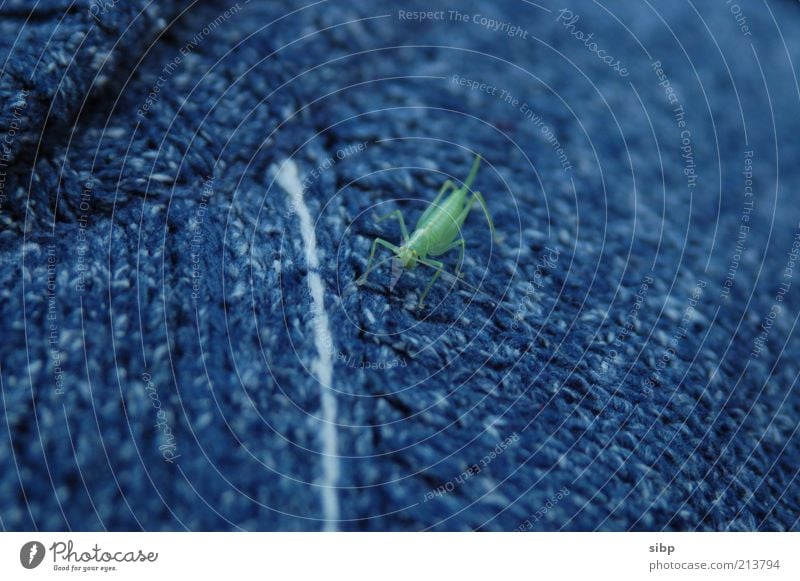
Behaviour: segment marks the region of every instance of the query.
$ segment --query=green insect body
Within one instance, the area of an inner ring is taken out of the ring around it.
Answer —
[[[402,213],[396,210],[378,219],[380,221],[389,218],[396,218],[400,225],[402,236],[402,244],[398,246],[378,237],[373,241],[365,273],[357,280],[357,284],[363,285],[372,269],[377,246],[382,246],[394,253],[395,265],[407,269],[414,269],[419,263],[436,270],[419,300],[420,308],[432,286],[444,270],[444,263],[429,257],[437,257],[457,248],[459,252],[458,269],[463,261],[466,241],[461,235],[461,229],[473,206],[475,201],[479,203],[487,219],[490,230],[494,237],[495,232],[492,220],[485,201],[480,192],[469,190],[477,174],[481,159],[478,154],[466,180],[460,188],[450,180],[445,181],[436,198],[418,219],[413,232],[409,234]],[[462,276],[458,270],[455,276]]]

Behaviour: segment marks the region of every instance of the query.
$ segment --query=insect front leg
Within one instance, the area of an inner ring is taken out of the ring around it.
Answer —
[[[393,244],[380,238],[376,238],[373,242],[369,256],[365,272],[356,280],[356,284],[361,285],[365,284],[367,281],[367,277],[372,269],[372,265],[377,247],[379,245],[383,246],[397,255],[399,248]]]
[[[405,223],[403,215],[401,211],[398,209],[378,218],[377,222],[380,222],[384,220],[389,218],[393,218],[397,219],[400,225],[402,236],[403,242],[406,242],[409,238],[409,233]]]

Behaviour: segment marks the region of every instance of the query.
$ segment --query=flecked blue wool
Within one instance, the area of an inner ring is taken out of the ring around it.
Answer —
[[[557,20],[562,6],[511,1],[462,3],[458,11],[520,26],[526,37],[476,22],[406,21],[392,2],[189,2],[17,1],[0,6],[0,159],[0,316],[0,527],[8,530],[794,530],[800,518],[797,287],[776,298],[800,219],[793,195],[798,191],[800,19],[796,2],[748,7],[748,36],[726,6],[571,3],[572,29]],[[502,240],[493,242],[479,211],[464,226],[468,242],[463,284],[442,277],[422,311],[413,308],[431,273],[416,268],[390,289],[389,265],[358,289],[373,237],[399,240],[399,228],[374,217],[400,207],[412,223],[446,179],[463,180],[476,153],[485,160],[474,186],[483,192]],[[289,162],[300,170],[303,209],[312,218],[318,264],[310,264],[300,213],[279,173]],[[624,78],[575,35],[588,32],[630,72]],[[311,274],[319,277],[331,345],[316,342],[320,331]],[[743,212],[743,166],[752,150],[753,211]],[[335,456],[325,453],[330,424],[321,393],[335,397]],[[316,371],[327,347],[333,364],[331,385],[324,385]],[[495,93],[453,82],[454,75],[500,89]],[[436,10],[430,3],[412,1],[404,10]],[[671,104],[659,68],[680,101]],[[691,156],[682,147],[685,128],[690,130]],[[676,105],[684,110],[686,127],[678,126]]]

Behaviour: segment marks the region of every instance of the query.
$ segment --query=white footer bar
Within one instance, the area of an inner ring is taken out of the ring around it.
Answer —
[[[356,581],[420,581],[427,579],[485,580],[490,579],[544,579],[563,578],[631,580],[654,579],[794,579],[800,579],[800,533],[327,533],[0,533],[0,579],[160,579],[175,575],[223,576],[231,581],[241,579],[316,579]]]

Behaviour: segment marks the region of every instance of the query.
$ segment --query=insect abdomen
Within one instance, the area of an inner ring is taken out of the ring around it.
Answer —
[[[427,254],[435,256],[442,253],[450,246],[457,236],[460,228],[459,219],[463,211],[463,201],[460,199],[451,199],[446,202],[441,209],[425,224],[424,228],[428,242],[426,250]]]

